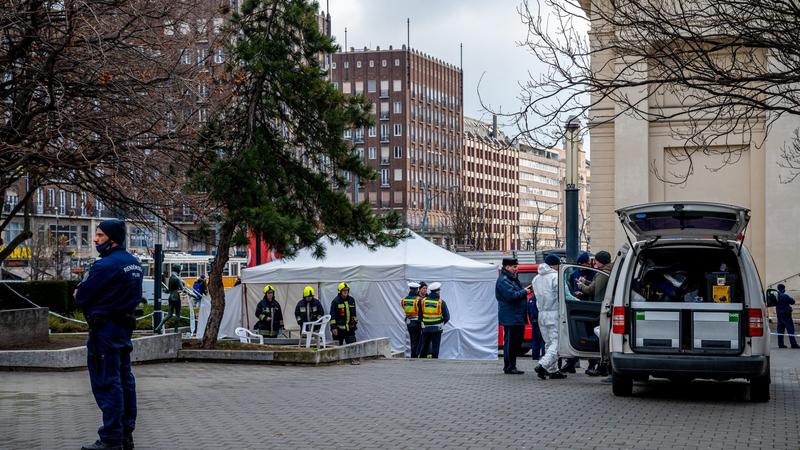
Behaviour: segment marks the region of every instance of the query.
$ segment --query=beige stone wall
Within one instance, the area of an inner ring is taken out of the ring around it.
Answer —
[[[745,242],[754,256],[763,284],[769,285],[790,277],[786,283],[790,290],[800,288],[800,277],[791,275],[800,273],[800,258],[796,255],[800,245],[800,178],[791,184],[781,183],[787,174],[779,165],[779,154],[798,124],[796,118],[783,117],[771,126],[767,135],[763,125],[747,135],[733,133],[712,143],[710,152],[692,154],[694,167],[685,182],[670,183],[663,180],[681,181],[672,174],[687,173],[688,162],[675,156],[685,151],[686,141],[674,133],[685,126],[679,117],[669,124],[652,123],[640,118],[622,114],[609,123],[602,122],[622,111],[609,100],[596,105],[590,113],[592,174],[590,199],[592,250],[596,252],[602,249],[614,250],[627,241],[614,213],[614,209],[634,204],[658,201],[707,201],[728,203],[748,207],[752,212]],[[668,94],[658,93],[644,100],[647,92],[630,89],[625,93],[629,99],[642,98],[650,109],[668,110],[679,107],[679,102]],[[613,74],[616,69],[607,53],[597,53],[591,62],[593,70],[606,75]],[[589,35],[594,46],[605,35],[595,28]],[[636,74],[621,74],[621,76],[639,76],[647,70],[640,66]]]

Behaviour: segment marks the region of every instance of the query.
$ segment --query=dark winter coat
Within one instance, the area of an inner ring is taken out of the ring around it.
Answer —
[[[500,325],[524,325],[526,322],[526,308],[527,292],[521,285],[516,275],[509,272],[503,268],[496,282],[496,287],[495,292],[498,303],[498,320]]]

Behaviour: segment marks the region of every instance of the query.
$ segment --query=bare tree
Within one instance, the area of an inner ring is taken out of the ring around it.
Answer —
[[[562,124],[571,115],[587,119],[589,129],[611,123],[621,115],[634,116],[650,122],[668,124],[673,135],[685,143],[675,157],[684,160],[686,169],[673,173],[654,173],[663,181],[682,184],[694,170],[693,157],[702,154],[723,154],[723,165],[736,163],[746,147],[761,148],[767,135],[777,122],[800,124],[800,30],[797,26],[800,4],[790,0],[761,1],[757,0],[686,1],[670,0],[540,0],[535,3],[524,1],[518,10],[529,34],[523,43],[547,70],[544,76],[528,80],[522,87],[523,111],[513,116],[519,131],[541,145],[552,145],[563,138]],[[783,182],[794,181],[800,174],[800,150],[796,137],[783,148]],[[604,112],[590,115],[593,108]]]
[[[27,187],[26,194],[0,223],[0,232],[15,217],[22,213],[26,217],[24,230],[0,251],[0,262],[31,235],[26,209],[32,193],[40,186],[77,186],[116,208],[127,217],[148,214],[161,214],[165,200],[181,190],[184,180],[181,164],[190,148],[195,109],[194,102],[200,63],[182,64],[182,55],[198,37],[195,24],[201,9],[192,2],[159,0],[110,0],[102,2],[21,0],[6,3],[0,12],[0,191],[24,180]]]

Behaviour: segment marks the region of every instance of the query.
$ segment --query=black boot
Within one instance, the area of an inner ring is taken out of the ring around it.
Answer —
[[[132,450],[135,448],[132,434],[128,434],[124,436],[122,445],[122,449],[125,450]]]
[[[98,439],[94,444],[83,446],[81,450],[122,450],[122,446],[118,445],[114,445],[106,443]]]
[[[549,378],[552,379],[564,379],[568,376],[560,371],[558,371],[553,373],[548,374]]]
[[[544,380],[547,378],[548,373],[544,368],[539,365],[536,365],[534,369],[538,377]]]

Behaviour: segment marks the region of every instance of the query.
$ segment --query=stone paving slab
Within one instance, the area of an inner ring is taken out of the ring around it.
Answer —
[[[800,351],[774,350],[772,400],[768,403],[748,403],[745,382],[694,382],[684,386],[661,381],[635,385],[633,398],[614,398],[610,386],[580,373],[567,379],[542,381],[534,377],[530,358],[518,364],[527,374],[519,376],[501,374],[502,361],[476,362],[389,359],[363,362],[360,366],[274,366],[192,363],[169,363],[134,367],[139,389],[139,419],[136,434],[137,449],[251,449],[258,448],[395,449],[486,448],[657,449],[741,449],[746,448],[797,449],[800,441]],[[0,448],[76,449],[94,439],[100,416],[92,398],[86,371],[59,373],[0,373]]]

